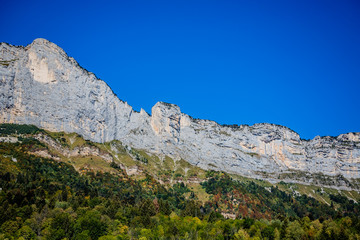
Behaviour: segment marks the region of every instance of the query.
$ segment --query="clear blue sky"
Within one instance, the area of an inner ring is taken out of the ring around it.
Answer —
[[[338,135],[342,133],[360,131],[360,1],[316,1],[310,0],[288,1],[254,1],[219,1],[174,1],[136,1],[20,1],[3,0],[0,7],[0,41],[18,45],[27,45],[40,36],[59,45],[82,66],[104,80],[122,100],[126,101],[138,111],[143,108],[150,113],[153,105],[159,100],[179,105],[182,111],[196,118],[210,119],[222,124],[251,124],[265,122],[284,125],[299,133],[302,138],[312,138],[317,135]]]

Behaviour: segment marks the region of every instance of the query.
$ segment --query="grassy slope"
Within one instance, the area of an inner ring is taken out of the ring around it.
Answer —
[[[197,195],[199,199],[204,202],[209,199],[209,195],[204,190],[199,183],[207,178],[205,177],[206,171],[190,164],[183,159],[176,161],[168,156],[158,156],[139,149],[133,149],[123,146],[121,142],[116,140],[104,143],[93,143],[84,139],[79,135],[75,133],[53,132],[45,131],[44,134],[48,134],[59,144],[64,148],[72,150],[86,146],[99,148],[102,152],[109,153],[113,158],[115,163],[121,164],[126,168],[131,168],[136,167],[141,170],[131,177],[135,179],[143,179],[149,174],[160,180],[166,185],[170,185],[178,181],[184,181]],[[324,203],[331,204],[329,194],[335,194],[339,193],[351,199],[360,201],[360,193],[356,191],[339,191],[335,189],[307,185],[286,183],[275,184],[281,190],[294,194],[298,193],[310,196]],[[59,157],[63,162],[71,163],[79,172],[83,169],[89,169],[99,171],[115,173],[116,171],[111,167],[109,162],[98,156],[88,156],[66,157],[59,151],[47,145],[48,152],[53,155]],[[264,187],[270,187],[274,185],[266,181],[248,178],[237,175],[231,175],[233,179],[248,183],[252,181]],[[12,161],[10,157],[4,156],[0,156],[1,162],[7,161]],[[19,136],[16,133],[6,135]],[[16,171],[16,169],[11,169],[11,171]],[[30,135],[35,133],[31,131]],[[137,160],[139,158],[142,160]]]

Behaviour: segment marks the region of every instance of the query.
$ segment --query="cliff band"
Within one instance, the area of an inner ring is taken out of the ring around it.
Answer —
[[[273,178],[277,174],[289,171],[298,171],[310,173],[319,173],[330,176],[341,175],[348,179],[360,177],[360,133],[343,134],[336,137],[317,137],[308,141],[302,140],[297,133],[285,127],[272,124],[262,124],[234,126],[223,126],[212,121],[194,119],[180,111],[177,105],[159,102],[152,108],[151,116],[143,110],[136,112],[125,102],[121,101],[104,81],[97,79],[95,75],[82,68],[58,46],[44,39],[36,39],[27,47],[15,46],[4,43],[0,43],[0,123],[32,124],[51,131],[75,132],[90,140],[97,142],[106,142],[116,139],[127,145],[159,155],[167,155],[175,159],[182,159],[205,169],[216,169],[248,176]]]

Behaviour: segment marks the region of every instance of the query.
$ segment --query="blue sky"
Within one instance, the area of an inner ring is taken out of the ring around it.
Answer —
[[[27,45],[34,39],[40,37],[48,39],[61,47],[81,65],[105,81],[122,100],[126,101],[138,111],[143,108],[150,113],[153,105],[159,100],[179,105],[182,111],[196,118],[210,119],[222,124],[251,124],[265,122],[284,125],[299,133],[302,138],[312,138],[317,135],[338,135],[342,133],[360,131],[360,3],[356,1],[312,1],[308,0],[296,1],[239,1],[171,1],[66,1],[4,1],[0,8],[0,41],[18,45]]]

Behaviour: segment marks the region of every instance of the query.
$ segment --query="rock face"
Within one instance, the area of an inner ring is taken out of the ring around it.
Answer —
[[[159,102],[153,107],[151,116],[144,111],[136,112],[125,102],[119,100],[106,83],[82,68],[58,46],[44,39],[37,39],[26,47],[13,46],[5,43],[0,43],[0,122],[30,124],[53,131],[75,132],[90,140],[97,142],[104,142],[116,139],[130,146],[161,155],[167,155],[175,159],[182,159],[206,169],[217,169],[253,177],[262,176],[265,172],[269,178],[290,170],[295,170],[313,173],[320,173],[332,176],[341,174],[346,178],[360,178],[360,133],[343,134],[337,137],[316,137],[309,141],[301,140],[298,134],[286,127],[270,124],[262,124],[234,126],[224,126],[212,121],[195,119],[181,112],[177,105]]]

